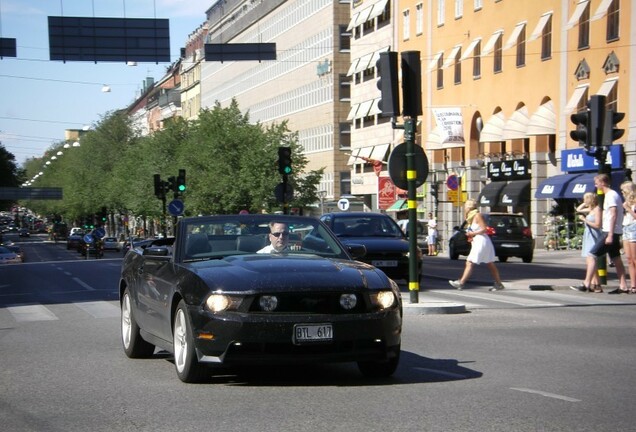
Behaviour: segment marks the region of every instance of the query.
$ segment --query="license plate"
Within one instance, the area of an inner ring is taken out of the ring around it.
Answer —
[[[296,324],[294,327],[294,344],[309,342],[332,341],[333,337],[333,331],[332,326],[329,322],[325,324]]]
[[[517,244],[502,243],[501,246],[501,247],[508,248],[517,248],[520,246]]]
[[[398,265],[397,261],[395,260],[374,260],[373,262],[372,260],[372,265],[376,267],[397,267]]]

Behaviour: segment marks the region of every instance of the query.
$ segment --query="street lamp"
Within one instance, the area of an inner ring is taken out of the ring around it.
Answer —
[[[321,215],[325,214],[324,213],[324,200],[327,194],[327,191],[323,190],[321,190],[317,192],[319,196],[320,200],[320,207]]]

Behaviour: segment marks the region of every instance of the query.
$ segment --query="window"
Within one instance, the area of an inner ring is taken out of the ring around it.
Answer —
[[[618,112],[617,90],[618,86],[614,85],[606,97],[606,109],[609,110],[613,110],[614,112]]]
[[[350,148],[351,146],[351,125],[347,122],[343,123],[339,123],[340,139],[340,147],[341,149],[346,148]]]
[[[419,2],[416,6],[416,35],[421,35],[423,32],[423,4]]]
[[[454,84],[461,84],[461,60],[460,62],[461,54],[461,47],[460,47],[455,58],[454,67]]]
[[[438,0],[437,3],[437,25],[440,26],[444,25],[445,19],[445,0]]]
[[[585,49],[589,48],[590,28],[590,7],[589,3],[587,3],[579,19],[579,30],[578,45],[578,49]]]
[[[345,74],[339,74],[339,100],[343,101],[344,100],[350,100],[350,95],[351,83],[349,77]]]
[[[473,78],[475,79],[480,77],[481,75],[481,41],[480,41],[475,45],[474,49],[473,66]]]
[[[463,0],[455,0],[455,19],[458,19],[462,17],[463,15]]]
[[[403,40],[408,40],[410,37],[410,13],[408,9],[407,9],[403,11]]]
[[[525,66],[526,48],[526,30],[524,26],[518,36],[517,42],[516,55],[516,66],[521,67]]]
[[[541,59],[544,60],[551,58],[552,29],[552,15],[550,15],[543,29],[541,37]]]
[[[607,42],[614,41],[619,39],[619,0],[613,0],[610,5],[608,9],[607,20],[607,25],[606,38]]]
[[[439,89],[443,88],[443,54],[439,56],[437,64],[437,88]]]
[[[346,51],[350,50],[350,48],[351,32],[347,31],[347,27],[343,25],[340,25],[339,28],[340,34],[339,41],[340,47],[340,51]]]
[[[501,37],[496,40],[494,48],[494,59],[493,70],[496,74],[497,73],[502,71],[502,39]]]

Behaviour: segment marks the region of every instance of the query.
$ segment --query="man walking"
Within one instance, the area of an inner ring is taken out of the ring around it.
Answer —
[[[602,232],[597,241],[590,251],[590,254],[597,258],[608,254],[614,264],[619,282],[619,288],[609,292],[609,294],[617,294],[628,292],[625,277],[625,269],[620,256],[623,212],[622,211],[622,201],[618,193],[610,188],[610,180],[607,174],[600,174],[594,177],[594,181],[595,187],[603,192],[604,197],[601,228]],[[597,271],[596,264],[596,260],[589,260],[584,285],[590,287],[594,273]]]

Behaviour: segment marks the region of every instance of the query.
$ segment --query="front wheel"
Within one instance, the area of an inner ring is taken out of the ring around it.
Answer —
[[[508,257],[506,256],[500,256],[498,257],[499,261],[500,262],[504,263],[508,261]]]
[[[140,334],[140,329],[133,315],[129,290],[126,287],[121,304],[121,330],[122,342],[125,354],[130,358],[148,358],[152,356],[156,347],[149,343],[142,338]]]
[[[533,256],[532,254],[527,256],[522,257],[522,261],[525,263],[531,263],[533,260]]]
[[[207,368],[198,362],[194,345],[193,333],[190,321],[187,314],[187,308],[185,302],[181,300],[176,310],[173,328],[173,337],[174,361],[177,374],[180,380],[187,383],[193,383],[202,381],[205,377],[206,370]]]
[[[360,371],[365,377],[372,378],[383,378],[391,376],[395,371],[399,363],[400,353],[400,346],[398,346],[395,351],[395,356],[385,361],[372,361],[358,362],[358,367]]]

